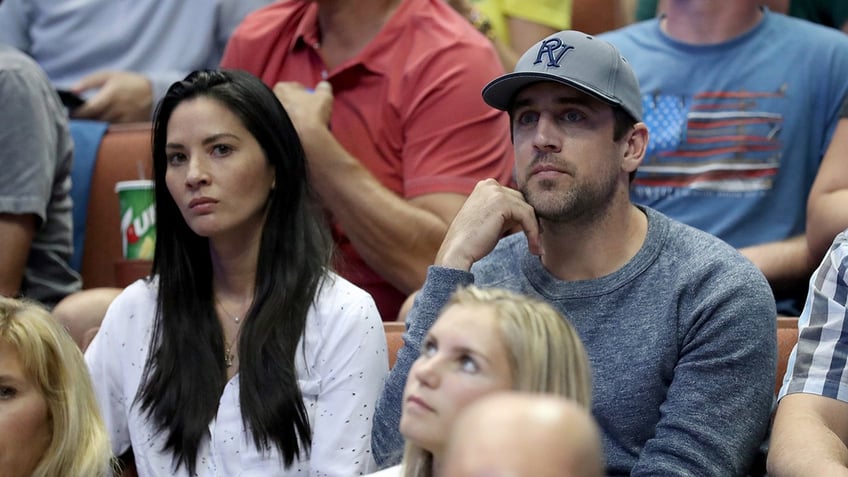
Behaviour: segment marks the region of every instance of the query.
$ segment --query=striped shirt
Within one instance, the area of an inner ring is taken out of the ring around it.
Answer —
[[[799,341],[790,356],[784,381],[779,394],[779,398],[791,393],[801,392],[814,394],[848,402],[848,367],[846,363],[848,356],[848,274],[848,228],[836,237],[823,261],[810,280],[809,291],[804,308],[799,320]]]

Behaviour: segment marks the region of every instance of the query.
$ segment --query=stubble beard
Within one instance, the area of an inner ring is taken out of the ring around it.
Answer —
[[[554,180],[545,179],[537,181],[533,191],[526,184],[520,189],[526,200],[533,208],[538,219],[559,225],[578,224],[583,224],[596,221],[606,215],[607,210],[611,204],[616,190],[616,178],[611,175],[596,183],[576,183],[564,191]]]

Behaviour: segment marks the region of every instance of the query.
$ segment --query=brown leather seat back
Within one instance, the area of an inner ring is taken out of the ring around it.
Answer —
[[[122,258],[118,196],[115,191],[115,185],[118,181],[139,179],[141,174],[148,179],[152,177],[151,126],[150,122],[133,124],[111,125],[103,137],[94,166],[86,217],[86,236],[83,248],[81,272],[84,288],[89,288],[118,285],[115,278],[115,262]]]
[[[398,352],[403,345],[403,341],[402,336],[405,330],[405,323],[401,322],[383,322],[386,338],[388,351],[389,365],[390,370],[394,366]]]

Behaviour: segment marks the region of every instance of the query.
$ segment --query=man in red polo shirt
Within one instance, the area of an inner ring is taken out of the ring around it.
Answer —
[[[493,177],[506,184],[510,179],[513,159],[509,137],[503,133],[509,123],[505,114],[488,108],[480,98],[480,90],[490,79],[504,72],[489,41],[441,0],[281,0],[248,16],[232,35],[220,66],[248,70],[274,88],[298,130],[308,157],[312,183],[332,221],[334,236],[341,252],[338,268],[342,275],[372,294],[385,320],[394,320],[405,297],[421,286],[450,222],[478,180]]]

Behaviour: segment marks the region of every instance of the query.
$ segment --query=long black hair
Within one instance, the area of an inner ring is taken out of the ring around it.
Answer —
[[[278,448],[286,467],[311,449],[311,430],[297,379],[295,364],[296,348],[304,332],[307,313],[329,269],[332,251],[328,231],[308,187],[306,158],[293,124],[272,91],[257,78],[243,71],[197,71],[171,86],[155,113],[152,142],[157,222],[153,274],[158,277],[158,297],[151,346],[137,400],[161,432],[168,433],[164,451],[173,452],[175,469],[183,465],[194,475],[198,450],[209,423],[215,416],[227,378],[223,331],[215,311],[209,240],[194,233],[188,226],[165,185],[167,128],[173,111],[181,102],[198,97],[212,98],[232,111],[259,143],[277,178],[267,204],[267,217],[262,230],[253,303],[241,329],[238,349],[241,416],[258,449]]]

